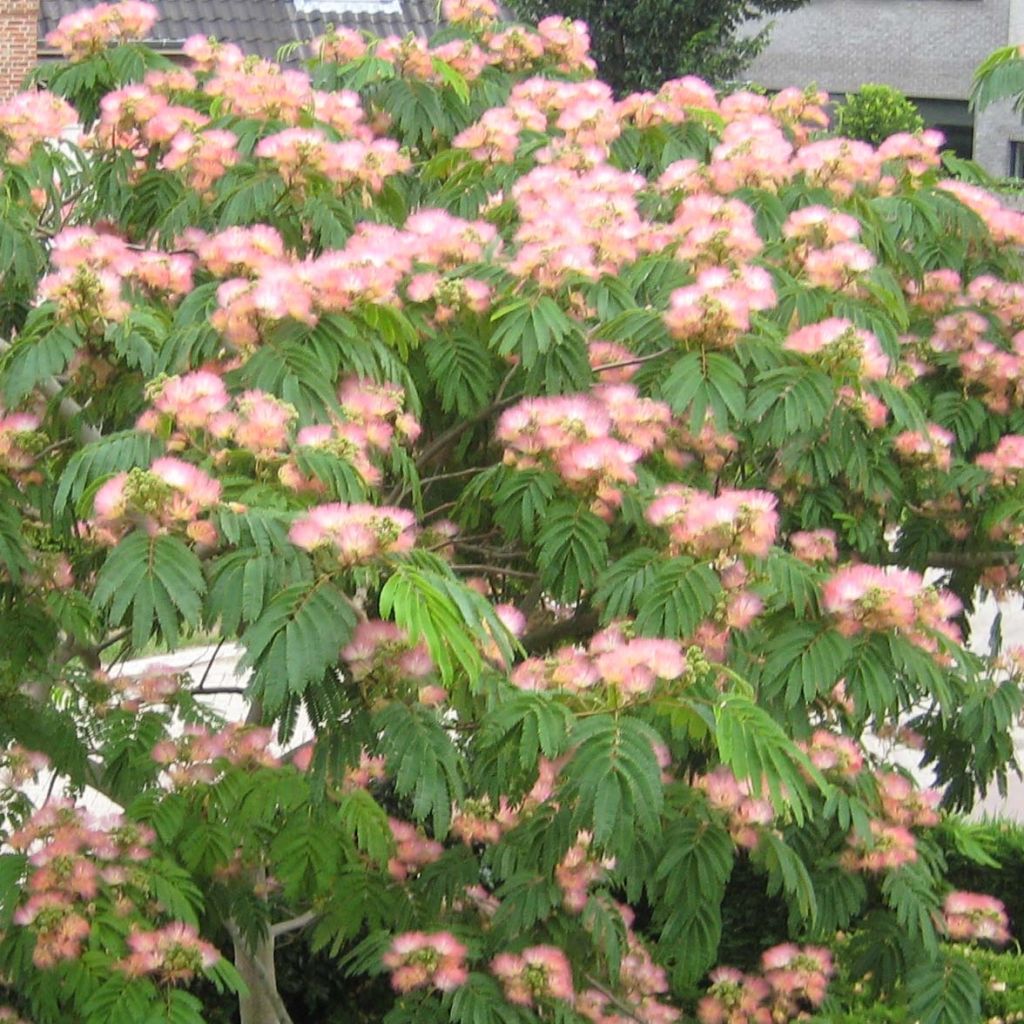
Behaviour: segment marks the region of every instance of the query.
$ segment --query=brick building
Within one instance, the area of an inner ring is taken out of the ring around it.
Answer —
[[[995,176],[1024,175],[1024,124],[1007,104],[993,106],[976,117],[967,107],[974,70],[996,48],[1024,41],[1024,0],[810,0],[806,7],[775,17],[769,44],[748,70],[749,80],[773,89],[814,83],[838,99],[867,83],[883,83],[896,87],[916,102],[927,123],[944,131],[950,145],[964,155],[971,155]]]
[[[151,0],[161,13],[150,42],[164,52],[174,53],[189,36],[198,34],[236,43],[247,53],[273,58],[283,45],[319,36],[330,24],[368,30],[377,35],[428,35],[437,29],[438,6],[435,0]],[[0,0],[0,101],[16,92],[36,61],[53,55],[45,43],[45,36],[54,29],[62,16],[100,0]]]

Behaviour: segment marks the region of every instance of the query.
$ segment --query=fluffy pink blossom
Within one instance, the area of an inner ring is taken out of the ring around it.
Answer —
[[[955,890],[946,897],[943,909],[946,932],[951,939],[962,941],[986,941],[1001,945],[1010,941],[1009,922],[1004,905],[1000,900],[987,895]]]
[[[298,547],[308,550],[331,547],[342,567],[364,564],[386,554],[406,552],[413,547],[416,533],[415,516],[409,511],[394,507],[336,503],[316,507],[295,520],[289,532],[289,539]]]
[[[548,1000],[572,1001],[574,992],[571,968],[566,954],[556,947],[543,945],[523,949],[519,954],[501,953],[491,961],[491,970],[501,982],[508,1002],[529,1007]]]
[[[382,958],[384,964],[391,972],[392,986],[399,992],[407,992],[419,988],[432,987],[444,992],[452,991],[465,983],[468,978],[468,971],[465,964],[466,947],[449,932],[426,933],[420,932],[408,932],[396,936],[389,950]]]

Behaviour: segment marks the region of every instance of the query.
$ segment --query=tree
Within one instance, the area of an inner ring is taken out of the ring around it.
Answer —
[[[615,0],[511,0],[509,6],[521,17],[537,20],[554,14],[584,21],[589,27],[592,54],[600,76],[620,95],[633,91],[656,90],[667,80],[685,75],[695,75],[716,83],[734,82],[768,42],[771,24],[755,32],[747,24],[750,20],[791,11],[803,6],[806,0],[711,0]]]
[[[620,102],[588,73],[586,29],[555,18],[533,29],[493,27],[486,0],[447,4],[453,26],[431,43],[331,32],[306,70],[286,70],[205,40],[189,40],[185,68],[133,41],[150,30],[153,8],[131,0],[67,19],[51,41],[68,59],[40,69],[40,86],[0,106],[4,355],[0,364],[0,671],[3,753],[0,972],[15,1017],[43,1024],[200,1024],[206,985],[241,994],[242,1024],[284,1024],[292,1018],[275,985],[277,939],[331,954],[363,1000],[399,1022],[651,1021],[798,1016],[823,1002],[837,929],[850,934],[847,969],[899,994],[909,978],[914,1019],[963,1023],[977,1016],[979,982],[939,939],[1003,936],[999,904],[948,892],[934,836],[938,800],[861,745],[866,730],[921,747],[955,805],[1007,773],[1020,698],[1021,658],[970,653],[962,616],[979,586],[1002,593],[1018,585],[1024,462],[1022,216],[944,172],[931,136],[894,136],[880,147],[821,136],[823,96],[723,96],[689,78]],[[199,636],[241,644],[245,717],[224,722],[200,673],[118,674],[117,662],[140,651],[177,649]],[[756,882],[785,941],[765,950],[763,919],[741,944],[735,931]],[[80,799],[92,789],[122,809],[97,821]]]

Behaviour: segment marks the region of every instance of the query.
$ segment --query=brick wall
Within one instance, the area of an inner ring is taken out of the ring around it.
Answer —
[[[18,91],[25,77],[36,63],[38,30],[38,0],[0,0],[0,100],[6,99]]]

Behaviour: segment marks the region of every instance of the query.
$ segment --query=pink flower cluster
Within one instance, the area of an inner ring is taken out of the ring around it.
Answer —
[[[675,553],[686,552],[700,556],[739,555],[765,556],[775,542],[778,528],[777,500],[774,495],[764,491],[723,490],[717,495],[675,483],[658,488],[654,501],[647,508],[646,519],[654,525],[666,528],[670,550]]]
[[[670,410],[664,403],[640,397],[631,385],[604,385],[588,395],[528,398],[502,413],[496,429],[496,437],[506,445],[505,463],[521,469],[543,466],[556,472],[571,489],[592,497],[594,511],[607,516],[621,503],[621,485],[636,483],[635,464],[664,441],[671,417]]]
[[[669,308],[664,317],[665,323],[673,337],[686,343],[720,349],[731,349],[743,334],[751,330],[751,313],[773,308],[777,301],[771,276],[762,268],[749,264],[738,264],[734,266],[709,266],[699,271],[694,283],[675,290],[669,298]]]
[[[825,562],[835,562],[838,558],[838,554],[835,531],[826,529],[811,531],[797,531],[790,535],[789,542],[794,555],[799,559],[808,563]]]
[[[960,602],[953,594],[926,584],[920,574],[905,569],[887,569],[862,564],[849,566],[836,570],[822,588],[823,609],[836,618],[836,627],[843,635],[853,636],[865,630],[874,632],[899,631],[919,647],[931,653],[938,650],[935,633],[955,642],[960,640],[959,628],[952,620],[961,610]]]
[[[763,830],[771,827],[775,819],[775,810],[768,800],[751,796],[749,783],[745,780],[738,780],[728,766],[720,765],[711,772],[695,778],[694,786],[705,793],[709,806],[726,817],[730,835],[736,845],[749,850],[755,849],[760,841]]]
[[[214,525],[201,517],[220,502],[221,484],[197,467],[180,459],[168,456],[155,460],[148,470],[135,469],[117,474],[99,488],[94,499],[95,537],[103,543],[114,544],[133,526],[141,527],[151,534],[180,531],[197,544],[208,546],[216,542],[217,534]]]
[[[518,180],[511,191],[521,220],[515,238],[519,248],[507,266],[516,277],[531,278],[544,290],[554,290],[573,280],[595,280],[603,274],[613,274],[647,248],[646,230],[636,206],[636,194],[644,186],[644,179],[603,164],[579,171],[555,163],[538,167]]]
[[[916,839],[907,826],[872,819],[870,823],[870,838],[852,834],[847,837],[847,848],[840,856],[840,866],[849,871],[862,871],[877,873],[896,869],[917,860]]]
[[[697,1013],[699,1024],[774,1024],[806,1017],[807,1013],[823,1003],[834,968],[830,952],[822,947],[800,946],[787,943],[768,949],[762,955],[761,966],[762,976],[747,975],[733,968],[721,966],[711,973],[709,993],[698,1002]]]
[[[953,195],[965,206],[972,210],[984,223],[995,243],[1008,245],[1024,245],[1024,214],[1003,206],[995,195],[986,189],[963,181],[946,179],[938,182],[937,187]]]
[[[450,24],[470,24],[489,23],[498,18],[498,7],[492,0],[443,0],[442,11],[444,17]]]
[[[146,37],[158,18],[158,11],[155,5],[138,0],[122,0],[118,3],[102,3],[94,7],[76,11],[61,18],[56,29],[47,35],[46,41],[49,45],[58,49],[70,60],[81,60],[98,52],[108,46]]]
[[[859,329],[850,321],[839,318],[832,318],[802,327],[791,333],[783,344],[783,348],[806,356],[834,373],[845,369],[857,379],[883,379],[889,374],[889,360],[883,353],[877,337],[869,331]],[[833,283],[826,287],[835,288]]]
[[[527,948],[518,953],[501,953],[491,961],[491,970],[501,983],[507,1000],[517,1005],[531,1007],[551,1001],[573,1002],[574,990],[571,966],[564,952],[556,947],[542,945]]]
[[[529,658],[517,665],[510,678],[514,685],[525,690],[541,690],[558,689],[571,693],[582,694],[601,686],[612,688],[625,700],[646,696],[654,690],[659,680],[672,681],[682,678],[686,671],[686,659],[679,641],[659,638],[632,637],[620,626],[613,626],[594,635],[586,651],[573,647],[561,647],[546,658]]]
[[[390,817],[389,824],[396,846],[395,854],[387,863],[388,872],[393,878],[403,881],[411,875],[417,874],[423,867],[438,860],[444,851],[441,843],[427,838],[414,825]]]
[[[1015,487],[1024,476],[1024,435],[1009,435],[1001,438],[994,451],[981,454],[976,459],[976,464],[991,475],[991,485],[999,487]]]
[[[422,640],[413,644],[403,630],[393,623],[377,620],[366,620],[358,624],[350,641],[341,651],[341,657],[346,661],[349,674],[354,680],[363,684],[370,682],[373,686],[373,694],[382,696],[392,693],[402,682],[412,682],[418,702],[429,705],[443,703],[447,695],[443,687],[426,681],[434,674],[435,668],[426,645]]]
[[[45,754],[27,749],[16,743],[9,746],[0,756],[0,785],[9,789],[20,789],[27,784],[34,783],[40,773],[50,769],[50,760]]]
[[[809,741],[797,743],[807,755],[812,765],[832,780],[851,781],[859,777],[864,765],[864,757],[862,749],[856,741],[848,736],[836,734],[824,729],[816,729]]]
[[[413,548],[416,536],[416,521],[413,513],[397,507],[335,503],[315,507],[295,520],[289,532],[290,542],[305,550],[330,549],[340,566],[345,568],[368,563],[383,556],[407,552]]]
[[[372,193],[378,193],[383,189],[386,179],[409,170],[412,162],[400,150],[397,142],[390,139],[350,139],[339,142],[332,142],[324,132],[316,128],[300,128],[296,127],[266,136],[256,145],[255,156],[273,164],[293,195],[303,195],[315,181],[327,181],[339,192],[358,186]]]
[[[467,948],[449,932],[426,933],[420,932],[408,932],[396,936],[389,950],[383,957],[383,963],[391,972],[391,983],[396,992],[407,992],[415,989],[431,987],[443,992],[450,992],[464,984],[468,979],[468,971],[465,962]]]
[[[276,767],[280,762],[270,751],[272,733],[271,729],[230,723],[215,733],[200,725],[188,725],[180,737],[161,740],[154,747],[151,753],[153,760],[162,766],[172,787],[178,789],[215,783],[222,775],[227,766],[251,769],[262,767]]]
[[[121,675],[108,680],[108,684],[119,699],[118,706],[120,710],[134,713],[149,705],[167,704],[173,701],[181,689],[182,683],[182,674],[175,669],[159,665],[152,665],[139,675]]]
[[[25,886],[30,896],[14,915],[14,924],[31,928],[37,936],[32,961],[40,968],[50,967],[60,961],[77,958],[90,931],[89,919],[101,887],[116,890],[115,901],[125,895],[121,890],[128,878],[127,867],[148,858],[155,834],[151,829],[118,816],[104,821],[95,818],[65,799],[52,799],[36,811],[25,825],[13,832],[6,841],[16,851],[29,851],[30,872]]]
[[[165,253],[158,250],[140,250],[119,236],[85,227],[72,227],[61,231],[52,241],[51,258],[56,271],[42,278],[39,285],[40,298],[55,301],[60,319],[80,322],[88,331],[106,321],[120,321],[131,307],[124,298],[124,289],[129,286],[140,287],[155,295],[174,301],[192,290],[193,258],[185,253]]]
[[[939,823],[938,807],[941,799],[941,792],[936,789],[921,790],[913,781],[906,776],[897,772],[881,772],[876,775],[883,815],[891,823],[908,827],[933,827]]]
[[[510,807],[504,797],[500,798],[497,809],[488,797],[464,800],[454,809],[451,828],[452,833],[468,845],[479,844],[492,844],[498,842],[503,834],[518,822],[518,813]]]
[[[264,391],[252,390],[244,392],[232,401],[220,376],[210,371],[199,370],[180,377],[166,378],[152,396],[153,408],[142,415],[137,424],[138,429],[159,433],[165,424],[179,432],[168,441],[171,447],[188,445],[188,432],[203,430],[220,442],[231,440],[240,448],[250,452],[259,459],[270,459],[282,453],[289,445],[292,425],[298,416],[295,408]]]
[[[160,983],[171,984],[190,981],[198,974],[217,964],[221,957],[215,947],[201,939],[191,925],[179,922],[172,922],[159,929],[150,931],[134,930],[128,936],[127,943],[131,953],[115,966],[130,977],[153,975]]]
[[[23,483],[31,482],[35,475],[31,472],[35,462],[35,452],[39,438],[38,429],[42,421],[40,416],[27,412],[6,412],[0,405],[0,469]]]
[[[13,164],[25,164],[28,160],[34,144],[58,140],[77,123],[77,115],[73,108],[61,97],[44,90],[19,93],[0,104],[0,134],[7,142],[5,159]]]
[[[944,472],[949,470],[951,463],[951,450],[956,439],[954,433],[930,422],[924,431],[903,431],[893,439],[893,450],[903,460],[912,465]]]
[[[607,992],[592,988],[586,989],[577,995],[574,1008],[577,1013],[596,1024],[629,1024],[632,1020],[645,1024],[673,1024],[681,1018],[681,1011],[660,1001],[658,997],[667,992],[669,988],[666,971],[653,961],[648,950],[632,929],[635,914],[628,906],[618,906],[626,928],[626,951],[621,962],[619,976],[619,989],[622,994],[613,1001]]]
[[[955,891],[946,896],[943,907],[945,930],[950,939],[957,941],[984,941],[1002,945],[1010,941],[1009,923],[1004,904],[992,896],[962,891]]]
[[[572,913],[581,913],[586,906],[589,887],[606,879],[607,872],[615,866],[614,858],[596,858],[591,851],[592,834],[583,830],[577,836],[576,841],[556,867],[555,872],[555,879],[563,893],[563,906]]]

